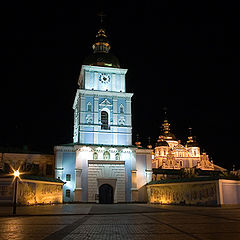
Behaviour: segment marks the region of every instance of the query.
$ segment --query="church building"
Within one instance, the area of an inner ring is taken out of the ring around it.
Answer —
[[[131,100],[133,93],[126,92],[126,77],[127,69],[121,68],[118,60],[110,51],[110,44],[104,28],[100,28],[97,33],[95,41],[92,46],[93,53],[84,60],[81,70],[78,82],[78,87],[73,105],[74,115],[74,128],[73,143],[55,146],[55,176],[65,182],[63,189],[63,198],[64,202],[86,202],[109,203],[147,201],[146,192],[144,185],[152,180],[152,150],[143,148],[139,149],[132,145],[132,121]]]
[[[181,141],[177,139],[175,135],[170,131],[170,125],[167,119],[165,119],[163,125],[162,123],[163,130],[158,139],[154,150],[154,156],[152,164],[152,168],[165,169],[174,169],[179,170],[184,168],[187,169],[192,169],[194,168],[204,170],[219,170],[219,167],[213,164],[213,162],[209,160],[209,156],[204,153],[201,154],[200,147],[193,136],[189,136],[186,145],[181,144]]]

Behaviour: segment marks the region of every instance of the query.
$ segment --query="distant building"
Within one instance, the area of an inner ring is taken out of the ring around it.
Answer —
[[[185,146],[181,144],[181,141],[176,139],[175,135],[170,131],[170,126],[169,122],[165,118],[163,125],[163,131],[158,140],[157,141],[154,151],[154,154],[152,164],[152,168],[168,169],[172,169],[195,168],[203,170],[218,170],[219,168],[218,166],[214,165],[212,161],[210,161],[208,156],[205,152],[201,154],[201,151],[199,145],[196,141],[193,136],[189,136],[187,143]]]
[[[120,64],[117,58],[109,52],[111,47],[104,28],[100,28],[96,35],[96,39],[92,47],[94,52],[85,59],[80,74],[78,84],[79,84],[73,106],[74,114],[74,130],[73,143],[69,144],[61,145],[55,147],[56,164],[56,177],[67,183],[64,186],[63,197],[65,202],[90,202],[109,203],[143,201],[147,201],[144,185],[152,179],[152,168],[151,149],[138,149],[132,145],[132,122],[131,99],[134,94],[126,92],[126,77],[127,69],[120,68]]]
[[[19,167],[21,172],[26,172],[26,174],[40,176],[54,177],[54,155],[47,154],[25,153],[11,153],[7,152],[7,153],[2,152],[1,154],[0,152],[0,173],[8,173],[12,172],[12,168],[17,170]]]

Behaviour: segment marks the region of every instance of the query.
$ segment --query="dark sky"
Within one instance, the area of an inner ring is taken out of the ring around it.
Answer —
[[[179,1],[160,1],[158,5],[150,4],[140,5],[133,2],[115,7],[103,3],[86,7],[82,6],[80,1],[68,1],[64,4],[57,3],[37,4],[33,0],[32,5],[20,3],[6,5],[1,7],[1,44],[0,48],[2,61],[1,66],[1,107],[0,146],[11,147],[19,147],[26,145],[39,151],[52,150],[54,145],[72,142],[73,128],[73,113],[72,106],[77,88],[77,82],[83,59],[92,52],[91,45],[94,40],[99,24],[98,12],[103,9],[106,14],[105,25],[112,47],[111,52],[118,57],[123,68],[128,68],[127,79],[127,90],[134,93],[132,105],[133,121],[133,142],[138,132],[143,143],[147,144],[147,137],[150,136],[154,145],[160,132],[160,127],[164,118],[164,107],[168,107],[168,116],[172,130],[184,144],[187,139],[189,126],[193,127],[193,134],[216,164],[229,168],[234,164],[240,168],[238,153],[239,111],[239,43],[239,18],[236,7],[227,2],[211,1],[194,1],[186,3]]]

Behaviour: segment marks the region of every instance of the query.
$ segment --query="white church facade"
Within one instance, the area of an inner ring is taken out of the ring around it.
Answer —
[[[126,77],[127,69],[121,69],[117,58],[110,53],[110,45],[104,29],[100,28],[96,36],[96,39],[92,47],[94,53],[86,58],[82,67],[78,83],[79,84],[73,106],[74,114],[74,130],[73,143],[55,146],[55,176],[66,183],[63,188],[63,198],[64,202],[86,202],[109,203],[147,201],[146,192],[144,185],[152,180],[152,149],[139,149],[132,145],[132,123],[131,100],[133,94],[126,92]]]
[[[172,169],[179,170],[184,168],[186,169],[190,169],[194,168],[204,170],[217,170],[221,169],[221,168],[213,164],[213,161],[210,161],[208,155],[204,151],[201,155],[200,147],[193,136],[192,137],[191,133],[185,146],[180,142],[170,130],[170,125],[167,119],[165,119],[163,125],[162,123],[163,130],[157,141],[154,151],[154,157],[152,163],[152,167],[158,169]]]

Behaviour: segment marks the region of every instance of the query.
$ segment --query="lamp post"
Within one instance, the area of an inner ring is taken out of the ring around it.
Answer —
[[[13,207],[13,214],[16,214],[16,205],[17,201],[16,203],[17,195],[17,186],[19,175],[20,175],[19,170],[14,170],[14,175],[15,179],[14,184],[14,192]]]

